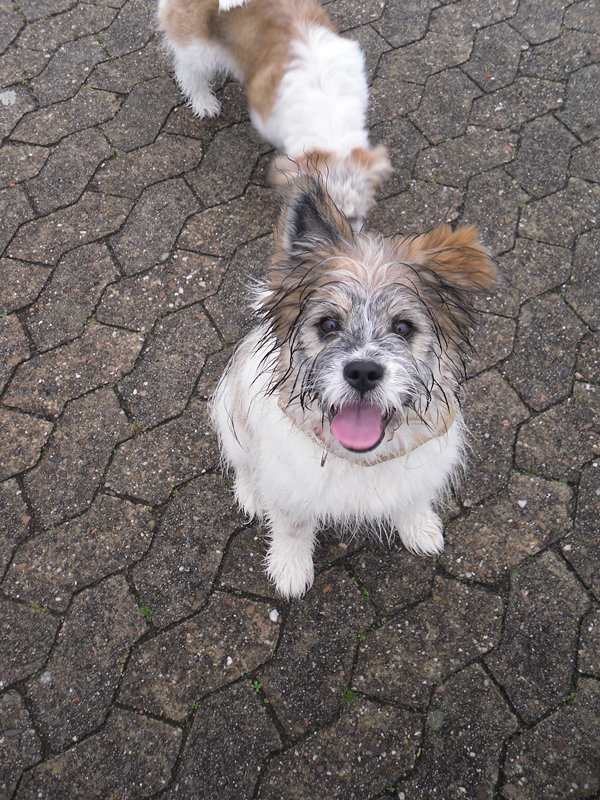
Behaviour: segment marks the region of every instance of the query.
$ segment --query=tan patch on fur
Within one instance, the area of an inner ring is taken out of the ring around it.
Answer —
[[[434,230],[413,239],[408,248],[408,259],[423,263],[443,280],[463,290],[472,291],[490,290],[497,285],[498,277],[496,269],[489,253],[480,241],[476,228],[470,224],[453,231],[448,224],[441,224]]]
[[[290,60],[291,41],[301,37],[302,27],[306,25],[318,25],[335,32],[327,13],[315,0],[255,0],[226,12],[219,13],[217,0],[167,0],[159,12],[160,27],[170,39],[181,46],[188,46],[196,40],[221,46],[237,64],[243,75],[250,105],[265,119],[270,115],[281,79]]]

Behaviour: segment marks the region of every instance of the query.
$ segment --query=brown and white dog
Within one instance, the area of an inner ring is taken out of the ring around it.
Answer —
[[[318,528],[329,524],[352,530],[362,526],[388,538],[398,533],[405,546],[413,552],[432,556],[443,549],[442,524],[434,509],[462,462],[464,429],[457,393],[462,370],[461,352],[471,324],[471,294],[492,288],[497,280],[495,268],[472,225],[453,231],[445,224],[426,234],[403,239],[354,232],[317,181],[303,175],[292,190],[278,228],[278,249],[257,298],[258,324],[238,345],[212,400],[212,418],[219,435],[224,463],[234,471],[236,499],[246,513],[264,520],[270,531],[267,571],[284,597],[300,596],[313,584],[313,551]]]
[[[275,159],[270,172],[271,185],[285,187],[300,173],[311,173],[322,177],[333,200],[346,216],[355,230],[360,230],[367,214],[374,204],[374,193],[392,171],[385,147],[370,148],[366,121],[368,94],[363,53],[356,42],[342,38],[336,33],[326,12],[315,0],[255,0],[224,13],[219,11],[219,0],[159,0],[158,19],[167,45],[173,56],[177,82],[196,115],[201,117],[217,115],[221,107],[211,88],[214,74],[222,70],[240,80],[246,87],[251,119],[260,134],[285,155]]]

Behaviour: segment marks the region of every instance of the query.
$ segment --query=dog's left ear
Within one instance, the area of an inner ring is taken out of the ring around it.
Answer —
[[[460,289],[473,292],[492,290],[498,284],[498,274],[490,254],[480,241],[478,233],[474,226],[468,225],[458,228],[454,233],[448,224],[441,224],[432,231],[415,238],[411,244],[410,249],[417,248],[417,259],[422,261],[446,283]]]
[[[337,208],[327,193],[322,182],[308,175],[302,175],[290,190],[277,230],[277,239],[282,248],[289,254],[323,249],[343,240],[351,240],[354,232],[345,217]]]

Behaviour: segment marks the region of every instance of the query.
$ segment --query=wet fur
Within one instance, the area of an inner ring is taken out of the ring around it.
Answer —
[[[471,322],[470,294],[496,285],[496,269],[470,225],[454,232],[445,224],[426,234],[402,239],[354,233],[318,181],[303,176],[293,191],[278,227],[278,249],[257,299],[258,324],[239,344],[212,400],[212,418],[219,434],[224,462],[235,474],[236,499],[249,516],[259,516],[270,530],[267,571],[284,597],[301,596],[314,581],[312,557],[317,530],[327,524],[351,530],[364,525],[388,537],[397,532],[408,550],[433,556],[443,549],[442,524],[434,509],[462,463],[464,433],[457,393],[463,369],[461,355]],[[345,450],[328,429],[337,409],[360,399],[377,405],[388,422],[384,439],[368,453]],[[370,359],[383,366],[384,376],[379,385],[362,396],[344,379],[344,366],[354,359]],[[415,330],[407,340],[394,332],[397,319],[409,319]],[[319,323],[325,318],[339,319],[340,330],[324,336]]]

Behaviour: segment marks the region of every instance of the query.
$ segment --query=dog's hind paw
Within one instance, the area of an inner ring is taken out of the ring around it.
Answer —
[[[401,524],[397,525],[400,538],[407,550],[422,556],[434,556],[439,554],[444,550],[443,524],[438,515],[430,511],[411,525]]]

